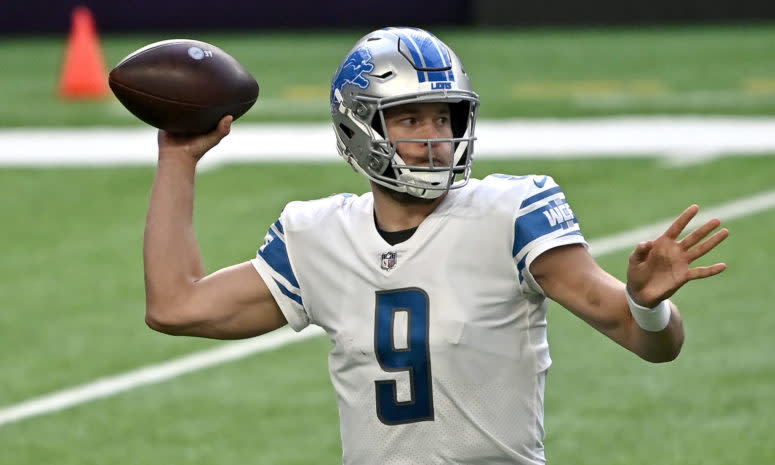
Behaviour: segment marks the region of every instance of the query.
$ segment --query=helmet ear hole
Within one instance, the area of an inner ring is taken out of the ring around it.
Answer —
[[[381,118],[376,115],[375,115],[371,122],[371,128],[375,130],[378,134],[384,138],[386,138],[386,134],[383,134],[383,129],[381,123]]]
[[[471,110],[469,102],[465,101],[450,104],[450,119],[452,128],[453,136],[457,138],[463,137],[468,127],[468,121],[469,113]]]
[[[342,123],[341,124],[340,122],[339,127],[344,135],[346,135],[348,139],[352,139],[354,135],[354,131],[353,130]]]

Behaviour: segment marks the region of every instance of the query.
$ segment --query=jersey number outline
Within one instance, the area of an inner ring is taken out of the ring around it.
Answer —
[[[387,372],[407,371],[409,376],[411,399],[400,403],[397,399],[397,384],[395,380],[375,380],[377,416],[382,423],[392,425],[434,420],[429,342],[429,299],[424,290],[417,288],[376,291],[375,329],[374,338],[376,358],[381,368]],[[396,312],[408,313],[406,348],[396,348],[394,337],[394,325]]]

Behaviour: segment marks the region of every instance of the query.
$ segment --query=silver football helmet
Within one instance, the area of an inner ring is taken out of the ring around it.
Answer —
[[[468,182],[472,164],[474,133],[479,97],[472,89],[469,78],[460,61],[453,51],[433,35],[424,30],[412,28],[386,28],[370,33],[357,42],[333,77],[331,92],[331,109],[338,152],[356,170],[374,182],[399,192],[426,199],[437,198],[448,190],[461,187]],[[409,103],[440,102],[449,104],[453,137],[442,139],[399,139],[391,143],[388,136],[384,113],[385,109]],[[407,165],[395,149],[400,142],[419,142],[428,145],[429,166]],[[433,142],[452,143],[453,153],[449,165],[435,163],[431,146]]]

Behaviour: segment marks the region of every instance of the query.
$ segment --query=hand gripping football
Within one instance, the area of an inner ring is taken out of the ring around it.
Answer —
[[[174,133],[183,134],[202,134],[213,130],[224,115],[232,115],[236,120],[250,109],[258,97],[259,89],[257,82],[242,64],[221,49],[205,42],[185,39],[173,39],[150,44],[134,52],[122,60],[109,74],[109,85],[118,100],[134,115],[149,125]]]

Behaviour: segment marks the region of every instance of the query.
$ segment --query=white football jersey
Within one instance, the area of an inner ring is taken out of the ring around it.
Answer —
[[[568,244],[587,244],[560,187],[550,177],[492,175],[450,192],[407,241],[392,246],[382,238],[375,226],[372,195],[341,194],[318,200],[289,203],[269,232],[253,264],[267,284],[291,326],[297,331],[312,323],[324,328],[334,345],[329,357],[330,376],[338,399],[344,464],[488,464],[544,464],[543,398],[546,373],[550,365],[546,326],[547,300],[528,270],[532,261],[545,250]]]

